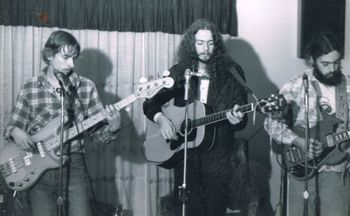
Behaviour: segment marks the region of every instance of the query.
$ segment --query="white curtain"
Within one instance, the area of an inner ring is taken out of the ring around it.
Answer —
[[[142,99],[135,102],[123,110],[123,128],[118,139],[114,142],[106,145],[98,144],[92,144],[88,146],[87,161],[92,182],[97,200],[115,205],[122,205],[127,215],[142,216],[154,216],[160,214],[159,198],[169,195],[172,189],[172,172],[158,167],[145,161],[141,152],[141,147],[144,141],[146,119],[142,112]],[[163,72],[176,61],[175,56],[176,49],[182,36],[158,32],[154,33],[112,32],[92,30],[65,30],[70,32],[78,39],[82,48],[81,56],[76,65],[76,72],[93,80],[97,85],[102,101],[106,104],[115,102],[132,94],[139,83],[139,79],[143,77],[154,79],[161,77]],[[2,131],[7,123],[19,89],[23,81],[39,73],[45,65],[40,56],[40,52],[50,34],[58,28],[0,26],[0,130]],[[0,146],[5,144],[1,135]]]

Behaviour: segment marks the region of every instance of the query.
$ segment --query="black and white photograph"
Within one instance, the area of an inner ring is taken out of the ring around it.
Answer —
[[[64,0],[0,0],[0,216],[350,216],[350,3],[345,0]]]

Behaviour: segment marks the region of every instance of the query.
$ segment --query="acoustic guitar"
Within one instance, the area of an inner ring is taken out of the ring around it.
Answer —
[[[185,107],[179,107],[172,105],[167,106],[163,106],[162,111],[174,125],[178,136],[178,140],[164,140],[162,136],[158,133],[159,129],[158,125],[152,121],[148,120],[147,127],[146,140],[143,145],[143,154],[146,160],[166,169],[173,168],[183,162],[183,154],[185,135],[185,119],[184,115],[185,111]],[[195,101],[188,106],[188,134],[187,138],[188,142],[188,150],[189,156],[196,152],[198,150],[204,150],[209,151],[212,147],[214,143],[216,130],[214,123],[227,119],[226,113],[233,110],[233,108],[215,113],[212,108],[198,101]],[[265,99],[259,100],[256,104],[251,103],[241,106],[237,109],[243,113],[253,112],[256,109],[263,113],[265,112],[278,111],[283,110],[286,104],[284,97],[280,94],[274,94]]]

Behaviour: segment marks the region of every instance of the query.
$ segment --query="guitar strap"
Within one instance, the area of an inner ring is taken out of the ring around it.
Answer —
[[[230,69],[231,72],[234,78],[244,87],[246,92],[252,96],[256,101],[258,106],[262,109],[259,104],[258,101],[259,101],[255,94],[254,93],[247,85],[245,81],[238,71],[236,67],[234,66],[233,65]],[[255,126],[256,114],[256,110],[254,110],[253,117],[253,123]]]
[[[246,83],[243,79],[242,77],[234,66],[233,65],[230,69],[230,70],[234,77],[245,89],[249,94],[254,95],[253,91],[248,87]]]
[[[346,79],[342,79],[341,83],[335,87],[336,107],[336,116],[339,120],[340,118],[344,123],[338,125],[337,132],[342,132],[340,131],[348,130],[349,118],[349,111],[348,98],[346,88]],[[320,105],[320,99],[322,95],[318,82],[314,80],[313,79],[312,84],[316,92],[318,105],[319,103]]]

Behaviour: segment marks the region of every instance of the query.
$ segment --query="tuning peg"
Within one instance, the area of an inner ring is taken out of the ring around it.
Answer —
[[[147,78],[143,77],[139,79],[139,83],[142,84],[146,83],[148,80]]]
[[[164,77],[168,77],[170,74],[171,73],[167,70],[162,73],[162,74]]]

